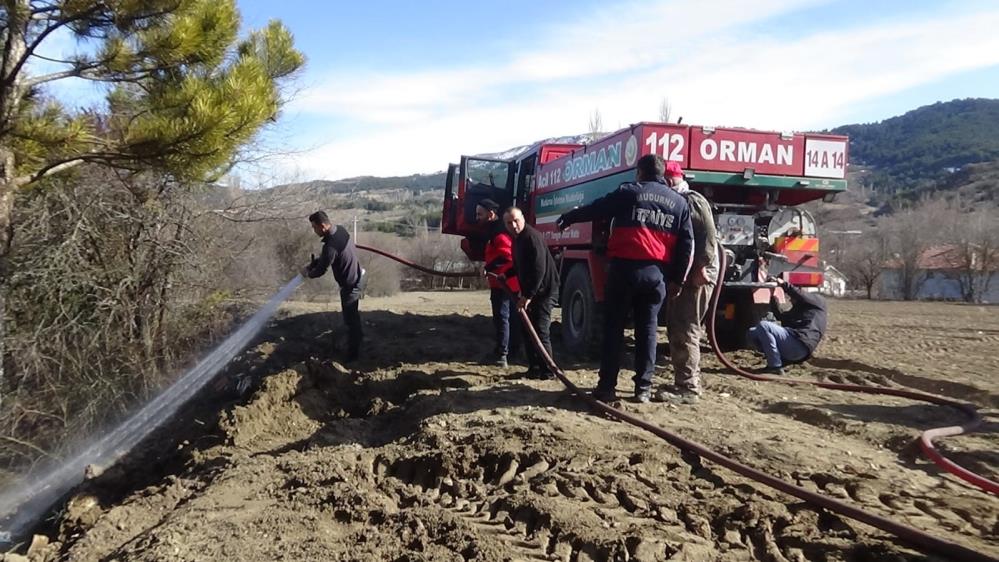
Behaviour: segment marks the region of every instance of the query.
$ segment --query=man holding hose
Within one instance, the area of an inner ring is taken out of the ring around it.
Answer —
[[[341,225],[333,226],[327,214],[322,211],[317,211],[308,217],[315,234],[321,238],[324,243],[319,258],[313,257],[312,261],[300,271],[302,276],[308,278],[317,278],[323,275],[328,268],[332,270],[334,278],[339,285],[343,319],[348,331],[348,346],[344,361],[349,362],[358,359],[363,336],[359,308],[359,304],[366,282],[365,270],[361,266],[357,258],[355,245],[346,229]]]

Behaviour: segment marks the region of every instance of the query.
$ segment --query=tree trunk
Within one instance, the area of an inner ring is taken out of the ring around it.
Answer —
[[[0,405],[2,405],[6,388],[5,367],[7,354],[5,344],[7,337],[5,321],[6,311],[6,296],[10,250],[13,240],[13,216],[14,190],[14,156],[12,152],[0,146]]]
[[[31,21],[29,0],[12,0],[4,3],[7,28],[4,35],[5,41],[0,75],[0,129],[3,133],[0,137],[0,404],[6,387],[5,366],[7,353],[5,344],[7,337],[5,322],[7,281],[9,273],[9,255],[13,239],[13,216],[15,181],[15,156],[13,150],[6,145],[6,138],[23,97],[22,80],[23,72],[14,72],[27,51],[27,27]]]

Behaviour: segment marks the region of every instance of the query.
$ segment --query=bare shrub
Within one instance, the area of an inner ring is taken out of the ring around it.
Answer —
[[[459,237],[441,234],[440,232],[425,232],[409,240],[407,256],[414,262],[424,267],[449,273],[470,272],[476,271],[481,264],[473,264],[461,250]],[[480,288],[484,286],[484,282],[477,278],[468,279],[437,276],[411,271],[406,278],[406,286],[413,289]]]
[[[365,251],[359,251],[359,258],[367,273],[368,279],[367,283],[366,294],[374,297],[394,295],[401,290],[402,266],[398,263],[382,256]],[[398,236],[377,232],[365,232],[359,234],[357,243],[376,248],[398,255],[402,250],[403,245],[402,241]]]
[[[0,410],[0,466],[20,466],[60,451],[67,436],[76,436],[125,414],[136,403],[164,385],[178,363],[195,350],[203,349],[224,331],[230,317],[224,293],[196,283],[198,275],[187,275],[206,268],[198,239],[191,236],[203,215],[197,214],[195,196],[188,189],[161,177],[142,175],[120,176],[99,168],[81,168],[75,175],[24,195],[18,210],[16,242],[11,253],[12,275],[5,281],[12,329],[6,341],[13,367],[2,389],[5,399]]]

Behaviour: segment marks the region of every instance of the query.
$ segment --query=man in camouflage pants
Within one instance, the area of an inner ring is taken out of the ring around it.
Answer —
[[[677,162],[667,162],[666,176],[667,184],[686,198],[689,206],[694,236],[694,253],[692,266],[686,282],[680,294],[667,302],[667,327],[671,361],[674,371],[674,385],[662,389],[656,393],[656,400],[690,404],[697,401],[702,392],[700,372],[700,340],[704,331],[703,322],[714,287],[719,265],[717,251],[717,234],[713,214],[709,203],[702,195],[690,189],[683,177],[683,171]]]

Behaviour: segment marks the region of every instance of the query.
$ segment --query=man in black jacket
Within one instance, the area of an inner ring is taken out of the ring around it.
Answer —
[[[513,246],[513,257],[514,269],[519,281],[520,293],[517,305],[518,310],[526,310],[534,328],[549,355],[551,355],[550,327],[552,311],[558,300],[560,281],[556,264],[540,232],[526,223],[522,211],[516,207],[510,207],[504,214],[504,223],[514,239]],[[525,377],[543,380],[553,379],[554,375],[546,364],[542,356],[525,337],[525,349],[528,359],[528,370]]]
[[[316,235],[322,239],[323,245],[319,258],[313,258],[312,262],[301,270],[302,277],[317,278],[323,275],[328,268],[332,270],[334,278],[340,287],[340,295],[344,322],[348,329],[348,348],[344,360],[348,362],[358,358],[363,337],[359,308],[359,304],[366,282],[365,270],[361,267],[356,255],[356,248],[347,231],[342,225],[333,226],[327,214],[321,210],[309,216],[309,220]]]
[[[787,363],[797,363],[808,359],[817,347],[823,336],[826,329],[827,311],[825,300],[819,294],[805,292],[781,279],[776,279],[790,300],[793,308],[783,313],[777,306],[773,307],[775,315],[781,324],[763,321],[749,330],[749,340],[766,356],[767,366],[759,371],[784,376],[783,366]]]
[[[672,299],[679,295],[691,265],[694,243],[689,207],[684,197],[667,186],[664,174],[666,165],[662,157],[650,154],[642,157],[637,162],[636,181],[621,184],[617,189],[585,206],[573,210],[559,217],[557,224],[562,231],[573,223],[612,218],[612,228],[607,250],[610,261],[605,292],[605,318],[598,385],[592,395],[603,403],[616,400],[615,390],[620,367],[626,312],[633,311],[635,330],[635,399],[643,403],[650,402],[652,380],[655,368],[657,325],[658,314],[667,294],[666,279],[670,284],[668,293]]]

